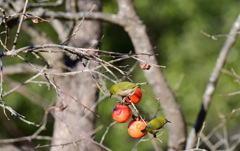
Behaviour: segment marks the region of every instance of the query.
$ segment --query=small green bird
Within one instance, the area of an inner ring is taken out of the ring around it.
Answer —
[[[114,85],[110,88],[110,98],[113,95],[128,96],[135,92],[135,90],[141,86],[141,85],[146,84],[147,84],[147,82],[143,83],[139,83],[125,82],[121,82],[119,83],[118,83]]]
[[[141,130],[142,134],[143,133],[147,131],[151,133],[156,139],[156,133],[158,133],[161,128],[167,123],[172,123],[165,118],[159,117],[161,118],[155,118],[148,123],[145,128],[146,129]]]

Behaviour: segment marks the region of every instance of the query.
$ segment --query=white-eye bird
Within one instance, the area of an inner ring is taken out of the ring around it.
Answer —
[[[139,83],[125,82],[121,82],[119,83],[118,83],[114,85],[110,88],[110,98],[113,95],[128,96],[135,92],[135,90],[141,86],[141,85],[146,84],[147,84],[147,82],[143,83]]]
[[[156,137],[156,133],[158,133],[161,128],[167,123],[172,123],[165,118],[161,117],[158,118],[155,118],[148,123],[145,128],[146,129],[141,130],[142,134],[143,133],[147,131],[151,133],[151,135],[152,133],[154,137]]]

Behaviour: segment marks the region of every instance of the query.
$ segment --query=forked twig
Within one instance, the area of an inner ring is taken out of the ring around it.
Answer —
[[[5,35],[5,40],[4,45],[1,40],[1,43],[5,50],[6,52],[8,50],[6,46],[7,46],[8,42],[9,34],[8,28],[7,19],[5,12],[5,10],[0,7],[0,10],[2,13],[3,14],[2,21],[4,23],[5,27],[5,31],[6,37]]]
[[[66,43],[68,41],[74,36],[75,36],[80,29],[81,26],[86,17],[91,13],[96,6],[94,4],[93,6],[89,12],[87,12],[89,13],[85,15],[81,20],[76,31],[74,32],[73,33],[73,34],[69,36],[66,40],[60,43],[61,45]]]
[[[4,97],[15,91],[17,89],[21,87],[21,86],[26,84],[30,82],[39,76],[43,74],[43,72],[46,68],[48,66],[46,66],[41,70],[39,71],[41,72],[39,72],[34,76],[27,80],[22,83],[20,84],[22,85],[19,85],[12,89],[7,92],[6,92],[1,96]]]
[[[27,121],[29,120],[23,119],[26,118],[22,115],[13,110],[13,109],[4,102],[1,100],[0,101],[1,102],[0,105],[3,109],[4,107],[4,111],[6,109],[14,116],[18,118],[24,122],[30,125],[33,125],[38,127],[39,125],[40,124],[36,124],[33,122]]]

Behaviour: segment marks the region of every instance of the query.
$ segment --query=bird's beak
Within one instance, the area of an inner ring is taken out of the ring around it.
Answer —
[[[171,121],[167,121],[167,123],[171,123]]]
[[[110,99],[111,97],[113,94],[114,93],[110,93]]]

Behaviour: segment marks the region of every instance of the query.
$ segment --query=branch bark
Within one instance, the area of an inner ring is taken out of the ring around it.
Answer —
[[[74,143],[63,148],[61,146],[52,148],[52,151],[58,151],[59,149],[68,151],[71,150],[92,150],[97,151],[101,149],[94,143],[93,139],[93,135],[95,127],[95,116],[91,114],[86,115],[88,111],[84,111],[84,108],[79,104],[72,100],[67,96],[61,95],[58,99],[57,104],[62,103],[68,106],[64,113],[60,112],[55,112],[54,114],[56,118],[55,122],[53,140],[53,144],[61,144],[65,142],[74,142],[77,140],[81,140],[78,145],[74,145]],[[92,107],[97,99],[97,95],[98,89],[94,80],[90,73],[84,73],[68,77],[60,78],[58,80],[59,86],[61,90],[76,98],[83,104],[90,108]],[[81,30],[77,32],[74,38],[70,39],[69,44],[75,47],[82,47],[87,48],[91,46],[100,39],[101,27],[100,22],[96,21],[84,21],[81,26]],[[86,68],[85,64],[90,69],[94,68],[97,64],[92,64],[92,62],[78,56],[78,59],[74,58],[71,54],[65,56],[66,65],[73,70],[81,71]],[[101,11],[101,2],[97,0],[78,0],[76,4],[76,8],[82,11],[89,11],[95,5],[95,11]],[[74,1],[67,1],[66,4],[69,4],[67,10],[71,11],[75,10],[74,6],[69,6]],[[75,31],[79,28],[79,22],[76,22]],[[93,109],[95,112],[96,108]]]
[[[186,128],[184,118],[180,108],[174,95],[162,73],[160,68],[154,67],[149,70],[144,70],[144,74],[148,81],[151,85],[157,97],[160,98],[160,102],[166,116],[173,123],[168,125],[169,131],[170,136],[168,144],[169,146],[169,150],[180,150],[184,149],[186,140]],[[139,18],[138,16],[132,0],[118,0],[119,8],[118,16],[120,21],[122,22],[124,28],[129,35],[131,39],[135,49],[136,53],[154,53],[152,46],[149,39],[149,36],[147,35],[145,26]],[[139,58],[144,60],[148,63],[158,64],[157,58],[155,56],[147,57],[143,56]]]
[[[224,66],[227,56],[230,51],[236,40],[236,38],[240,29],[240,15],[239,15],[233,25],[230,31],[227,39],[224,45],[221,50],[217,59],[216,64],[209,79],[209,81],[206,87],[205,91],[203,95],[202,105],[198,115],[198,117],[196,121],[194,126],[191,131],[188,138],[187,143],[186,149],[190,149],[194,147],[197,137],[197,136],[201,129],[206,117],[212,98],[216,89],[217,84],[221,73],[221,71]]]

